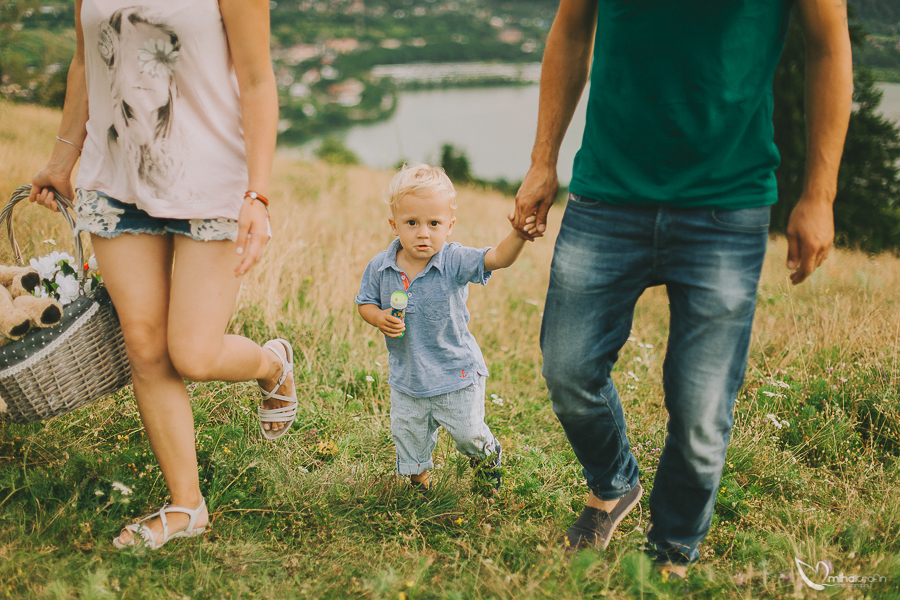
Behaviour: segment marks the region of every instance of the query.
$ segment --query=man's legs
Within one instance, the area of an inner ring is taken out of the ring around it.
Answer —
[[[767,243],[768,207],[726,211],[694,210],[664,210],[659,229],[660,261],[657,273],[667,286],[671,314],[669,340],[663,371],[665,400],[669,415],[666,440],[650,497],[651,525],[647,538],[658,561],[685,564],[699,558],[698,546],[709,531],[718,487],[733,423],[733,404],[744,378],[759,278]]]
[[[629,336],[636,300],[649,284],[654,261],[655,209],[615,206],[573,196],[567,207],[555,250],[541,334],[541,344],[544,360],[543,370],[555,411],[580,462],[589,488],[597,501],[615,501],[627,496],[638,484],[638,465],[630,450],[622,407],[610,374],[619,352]],[[577,547],[580,540],[568,540]]]

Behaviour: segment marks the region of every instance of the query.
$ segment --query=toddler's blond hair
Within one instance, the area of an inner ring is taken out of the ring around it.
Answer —
[[[384,201],[390,206],[392,213],[396,208],[397,204],[407,195],[422,197],[435,197],[448,200],[451,209],[457,209],[456,191],[451,181],[442,168],[421,164],[410,165],[404,164],[394,176],[384,191]]]

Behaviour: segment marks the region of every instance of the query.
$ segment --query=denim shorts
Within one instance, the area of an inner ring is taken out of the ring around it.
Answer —
[[[122,202],[98,191],[76,190],[76,231],[81,231],[107,238],[114,237],[122,233],[139,234],[144,233],[157,235],[164,234],[177,234],[184,235],[198,241],[237,241],[238,225],[237,220],[224,218],[206,219],[179,219],[154,217],[135,205]]]
[[[482,459],[499,452],[499,444],[484,421],[485,377],[477,376],[474,384],[459,390],[430,397],[417,398],[391,387],[391,428],[397,452],[397,470],[400,475],[416,475],[433,468],[432,453],[437,443],[438,429],[441,425],[448,431],[458,451],[469,458]]]

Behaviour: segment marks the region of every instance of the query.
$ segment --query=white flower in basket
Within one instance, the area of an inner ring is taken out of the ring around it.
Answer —
[[[81,286],[74,275],[65,275],[61,272],[57,272],[55,279],[57,286],[56,290],[61,304],[64,306],[77,299],[81,290]]]
[[[60,262],[65,261],[67,265],[74,263],[75,261],[74,257],[64,252],[53,251],[49,255],[35,259],[30,259],[30,266],[37,270],[42,280],[53,281],[56,273],[60,271]]]
[[[30,265],[37,270],[41,278],[41,285],[34,291],[34,295],[41,297],[52,297],[58,299],[61,305],[66,306],[83,294],[88,294],[97,288],[102,282],[97,267],[96,258],[92,255],[85,268],[88,272],[88,277],[83,286],[76,276],[75,258],[67,253],[54,251],[50,254],[30,261]]]

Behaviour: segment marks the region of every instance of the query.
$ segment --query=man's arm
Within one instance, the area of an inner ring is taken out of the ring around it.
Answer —
[[[515,212],[510,219],[523,238],[531,240],[542,236],[546,228],[547,214],[558,193],[557,164],[559,149],[585,86],[589,74],[596,26],[598,5],[597,0],[562,0],[549,34],[542,64],[537,132],[531,158],[531,166],[516,196]],[[537,222],[536,231],[526,231],[526,218],[536,214]]]
[[[845,0],[798,0],[799,15],[806,40],[807,58],[805,96],[807,131],[807,156],[803,192],[790,216],[787,232],[788,245],[787,268],[794,271],[790,277],[793,284],[800,284],[825,260],[833,243],[834,231],[832,207],[837,190],[837,177],[851,109],[853,85],[851,52]]]

